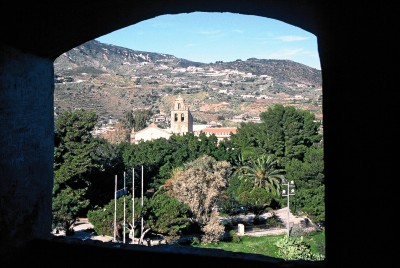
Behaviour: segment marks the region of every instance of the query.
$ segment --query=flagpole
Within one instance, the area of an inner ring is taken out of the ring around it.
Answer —
[[[125,235],[126,219],[126,196],[125,198],[126,193],[125,188],[126,190],[126,173],[124,170],[124,186],[123,190],[124,194],[124,211],[123,215],[124,219],[123,224],[123,242],[125,245]]]
[[[141,222],[141,239],[143,239],[142,235],[143,237],[143,164],[142,166],[141,182],[141,201],[142,211],[141,215],[142,213]]]
[[[132,215],[132,245],[134,242],[135,231],[134,218],[135,209],[134,202],[134,168],[132,168],[132,212],[133,210]]]
[[[115,201],[114,210],[114,233],[113,242],[116,242],[116,221],[117,205],[117,175],[115,175],[115,186],[114,197]]]

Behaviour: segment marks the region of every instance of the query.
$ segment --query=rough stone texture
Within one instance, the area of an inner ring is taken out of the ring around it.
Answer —
[[[51,229],[51,196],[53,177],[53,150],[54,140],[53,135],[54,131],[53,114],[53,69],[51,60],[25,54],[9,48],[2,48],[0,56],[1,61],[0,68],[0,190],[0,209],[1,213],[0,222],[1,252],[12,245],[17,246],[34,238],[41,238],[48,237]]]
[[[393,60],[398,54],[397,44],[391,39],[398,31],[396,24],[398,17],[397,7],[384,1],[365,1],[275,0],[192,0],[178,0],[128,1],[124,0],[74,1],[31,1],[1,1],[0,32],[0,121],[0,184],[1,249],[11,248],[19,243],[26,244],[21,256],[26,259],[32,249],[37,255],[46,250],[58,257],[59,261],[68,260],[71,265],[75,259],[84,258],[87,263],[103,264],[104,258],[93,258],[100,252],[115,262],[112,255],[126,261],[125,265],[141,253],[103,250],[74,245],[73,247],[45,242],[33,242],[32,238],[39,237],[50,229],[52,146],[53,103],[52,96],[52,61],[61,54],[85,42],[134,23],[160,15],[199,11],[220,12],[230,12],[262,16],[281,20],[312,32],[317,36],[323,77],[323,99],[326,193],[326,265],[330,267],[385,267],[394,262],[395,234],[374,232],[375,223],[395,227],[395,223],[380,217],[395,213],[396,188],[391,186],[398,177],[397,150],[393,147],[397,144],[398,100],[396,92],[398,88],[398,74],[397,61]],[[211,255],[193,259],[184,253],[180,255],[168,254],[162,254],[154,252],[150,255],[164,265],[193,261],[189,265],[199,267],[212,266],[214,259]],[[214,268],[225,262],[226,267],[252,266],[252,264],[225,257],[215,262]],[[372,222],[359,224],[367,214]],[[26,54],[6,48],[12,47]],[[36,255],[35,264],[41,263]],[[271,262],[266,267],[277,266]]]

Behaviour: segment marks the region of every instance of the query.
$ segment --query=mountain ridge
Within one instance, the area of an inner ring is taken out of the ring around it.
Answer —
[[[307,109],[322,117],[322,78],[321,71],[305,65],[288,60],[260,59],[252,58],[230,62],[201,63],[179,58],[168,54],[139,51],[107,44],[92,40],[62,54],[54,61],[55,77],[55,109],[57,114],[67,109],[83,108],[95,110],[101,118],[122,118],[124,113],[136,109],[151,109],[156,113],[167,113],[174,95],[181,94],[189,104],[197,121],[204,121],[217,120],[217,117],[226,119],[243,114],[257,115],[273,103],[281,103]]]

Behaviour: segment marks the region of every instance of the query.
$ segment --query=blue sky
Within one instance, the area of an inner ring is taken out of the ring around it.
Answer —
[[[163,53],[172,55],[176,57],[198,62],[208,63],[219,61],[229,62],[238,59],[245,60],[252,57],[260,59],[285,59],[295,61],[320,70],[320,63],[316,36],[302,29],[278,20],[255,16],[230,13],[215,13],[196,12],[173,15],[162,15],[115,31],[96,39],[102,43],[111,44],[140,51]]]

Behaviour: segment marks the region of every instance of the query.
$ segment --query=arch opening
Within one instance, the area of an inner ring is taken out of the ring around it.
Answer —
[[[302,38],[298,36],[292,35],[284,35],[286,36],[281,36],[281,40],[288,42],[292,42],[297,40],[301,42]],[[178,115],[179,114],[175,113],[174,118],[175,121],[178,121]],[[235,59],[236,57],[235,61],[237,62],[241,62],[244,60],[239,59],[238,60],[236,56]],[[184,114],[181,114],[181,121],[184,121]],[[298,101],[300,101],[301,97],[297,96],[295,99],[297,98]],[[322,116],[322,108],[321,106],[321,111],[320,115]],[[180,104],[178,104],[178,109],[180,108]],[[249,81],[244,81],[247,82],[251,82],[251,78]],[[223,84],[224,87],[229,85],[230,84],[226,85]],[[269,79],[268,75],[265,79]],[[219,61],[212,61],[216,63]],[[279,40],[279,38],[276,38],[276,40]],[[258,114],[254,116],[258,116],[260,114]],[[320,89],[322,93],[322,88]],[[145,51],[143,50],[141,49],[141,51]],[[253,57],[248,57],[251,58]],[[271,39],[273,39],[272,37]],[[151,50],[150,52],[152,52]],[[322,86],[322,82],[321,85]],[[319,101],[321,101],[320,99]],[[322,120],[322,117],[321,118]]]

